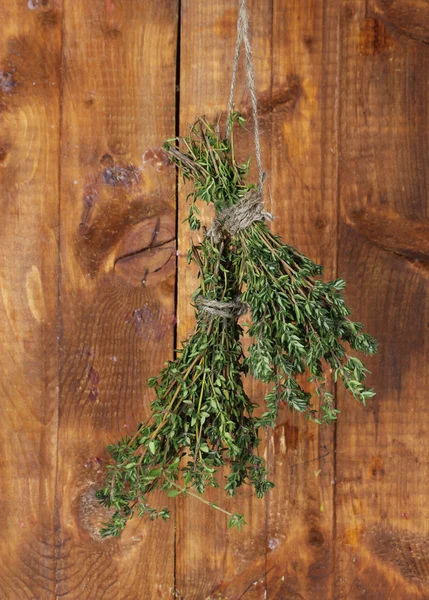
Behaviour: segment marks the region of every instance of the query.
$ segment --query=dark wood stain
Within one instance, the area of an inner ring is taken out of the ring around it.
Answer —
[[[394,45],[393,41],[389,35],[384,25],[380,20],[373,18],[367,18],[364,22],[360,36],[360,47],[361,53],[367,56],[373,56],[382,52],[390,48]]]
[[[414,39],[427,43],[429,42],[429,14],[428,5],[426,0],[374,0],[374,8],[379,17],[388,27]]]
[[[358,211],[352,211],[351,216],[353,226],[372,243],[398,255],[411,259],[425,262],[429,262],[429,227],[426,222],[418,220],[412,220],[396,215],[392,215],[387,220],[381,211],[363,209]]]
[[[140,172],[134,165],[128,165],[124,167],[119,165],[113,165],[115,166],[105,168],[102,172],[102,180],[104,184],[114,187],[123,187],[128,188],[139,183],[140,181]]]
[[[58,25],[61,21],[60,17],[60,13],[54,9],[43,11],[38,13],[37,18],[38,21],[43,28],[49,29],[54,27]]]
[[[429,548],[427,537],[423,534],[410,531],[402,531],[378,526],[368,538],[371,549],[378,559],[399,571],[402,576],[405,580],[417,584],[425,589],[429,583]]]

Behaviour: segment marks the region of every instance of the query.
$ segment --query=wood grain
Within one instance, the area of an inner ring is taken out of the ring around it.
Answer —
[[[174,523],[134,521],[119,541],[99,539],[98,528],[107,515],[94,498],[94,490],[100,484],[106,462],[105,446],[120,439],[149,415],[150,392],[145,382],[172,355],[174,330],[175,244],[175,171],[168,166],[159,144],[175,130],[175,64],[177,21],[177,2],[108,1],[87,2],[67,0],[64,5],[62,150],[61,163],[61,362],[59,451],[57,494],[58,518],[56,596],[81,600],[170,597],[174,584]]]
[[[341,396],[342,417],[338,424],[336,481],[337,495],[336,579],[335,598],[388,598],[394,600],[429,598],[428,489],[427,439],[429,434],[427,417],[428,349],[427,337],[428,307],[426,249],[418,240],[422,230],[428,226],[427,152],[428,102],[427,76],[429,64],[428,46],[405,36],[391,37],[375,13],[362,2],[354,1],[343,6],[341,13],[340,153],[341,163],[340,177],[341,221],[338,270],[348,282],[347,296],[355,314],[380,341],[380,352],[369,364],[377,394],[365,410],[348,398]]]
[[[58,377],[57,340],[58,320],[57,286],[58,282],[58,190],[60,62],[61,34],[56,21],[62,19],[59,9],[29,10],[27,3],[6,0],[2,4],[0,26],[0,186],[1,190],[0,253],[0,337],[2,345],[0,380],[1,385],[0,488],[2,503],[0,522],[2,541],[0,545],[0,598],[18,600],[53,597],[55,584],[54,538],[55,480],[57,449]]]
[[[334,278],[336,269],[337,209],[337,185],[338,29],[338,12],[336,3],[325,3],[302,0],[293,1],[275,0],[273,16],[273,59],[271,175],[272,210],[276,217],[272,228],[285,240],[325,267],[325,277]],[[283,407],[270,440],[275,487],[269,497],[268,524],[269,551],[267,567],[269,571],[268,598],[331,598],[333,586],[333,525],[334,521],[333,488],[335,451],[333,427],[322,427],[307,423],[302,415],[293,414]]]
[[[371,8],[380,20],[387,26],[390,31],[397,32],[427,43],[429,42],[429,9],[427,0],[374,0],[374,4]]]

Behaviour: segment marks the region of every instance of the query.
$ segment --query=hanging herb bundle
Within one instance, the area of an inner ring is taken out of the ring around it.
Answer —
[[[233,514],[203,499],[194,493],[203,494],[207,486],[219,487],[216,477],[217,470],[228,462],[229,470],[224,487],[230,496],[245,482],[252,484],[260,498],[273,484],[267,480],[264,461],[257,453],[259,424],[252,414],[255,406],[244,392],[242,376],[247,371],[240,340],[242,330],[237,320],[243,309],[243,304],[235,299],[239,290],[230,261],[231,255],[222,242],[216,247],[206,238],[199,248],[192,246],[189,256],[198,266],[200,274],[200,285],[193,296],[197,310],[197,322],[194,332],[180,350],[176,359],[167,363],[159,376],[149,380],[149,386],[155,388],[156,398],[151,405],[153,412],[150,423],[140,425],[135,435],[107,448],[113,460],[109,466],[105,487],[97,492],[97,496],[107,507],[116,509],[111,519],[101,531],[102,536],[118,535],[135,513],[141,516],[148,515],[150,519],[170,517],[167,509],[157,510],[149,504],[147,494],[156,489],[164,490],[168,496],[191,495],[229,515],[229,526],[241,528],[244,521],[243,515]]]
[[[266,223],[274,218],[264,210],[262,199],[264,176],[261,161],[254,77],[249,39],[246,0],[240,0],[237,40],[225,136],[221,136],[219,123],[213,125],[201,118],[192,126],[188,137],[168,140],[164,147],[170,158],[193,185],[188,221],[191,230],[200,230],[200,202],[214,205],[216,216],[209,230],[205,230],[201,244],[190,248],[187,258],[198,266],[200,285],[192,297],[196,308],[196,324],[193,333],[159,375],[149,380],[157,398],[151,403],[152,415],[148,422],[140,424],[135,434],[107,448],[111,456],[105,486],[95,494],[104,505],[115,510],[101,532],[103,536],[118,535],[135,513],[152,519],[169,517],[168,510],[151,507],[149,494],[158,488],[169,496],[190,495],[229,515],[228,525],[240,529],[245,522],[242,514],[230,512],[204,499],[202,495],[208,486],[219,487],[218,472],[224,467],[224,489],[232,497],[242,484],[251,484],[260,498],[272,487],[263,459],[258,453],[260,428],[274,427],[280,404],[301,412],[318,424],[334,422],[338,413],[326,380],[330,374],[364,405],[375,393],[364,385],[367,370],[361,361],[350,353],[354,349],[370,356],[376,352],[377,341],[362,331],[362,324],[353,322],[341,292],[346,285],[342,279],[324,282],[321,277],[323,268],[272,233]],[[234,127],[245,124],[242,116],[233,110],[233,97],[241,42],[245,46],[248,84],[251,97],[255,136],[255,152],[259,175],[258,186],[246,183],[250,161],[238,165],[234,145]],[[254,416],[255,405],[244,392],[243,378],[247,373],[270,385],[264,414]],[[246,313],[249,322],[244,326],[251,342],[247,355],[243,354],[241,342],[242,330],[237,318]],[[317,408],[311,404],[312,393],[318,397]],[[306,373],[309,385],[300,385]]]
[[[335,421],[338,411],[333,404],[333,396],[326,388],[326,370],[333,372],[334,382],[341,380],[354,397],[364,404],[375,393],[363,384],[367,371],[359,359],[349,355],[344,344],[355,350],[371,355],[377,351],[377,341],[362,331],[362,325],[351,320],[349,310],[341,293],[345,286],[343,279],[326,282],[319,278],[323,269],[270,231],[265,221],[273,218],[263,208],[260,194],[255,186],[246,186],[244,179],[249,164],[238,166],[234,159],[233,122],[244,123],[240,113],[233,113],[228,125],[230,129],[228,139],[221,139],[218,126],[211,125],[204,119],[199,119],[191,129],[189,137],[167,142],[165,148],[172,159],[180,168],[185,179],[193,181],[194,188],[189,217],[190,228],[198,229],[200,224],[196,217],[199,211],[197,201],[203,201],[214,204],[217,215],[213,225],[206,235],[214,244],[220,243],[230,250],[229,262],[233,264],[242,301],[250,310],[251,322],[247,332],[253,341],[245,362],[253,377],[275,385],[266,398],[268,409],[258,421],[259,425],[274,426],[280,403],[303,412],[318,423]],[[311,404],[311,393],[303,390],[296,378],[307,371],[319,401],[320,411],[316,413]]]
[[[188,221],[192,230],[200,229],[198,202],[214,204],[217,216],[200,246],[192,246],[187,258],[198,266],[200,284],[193,297],[197,311],[196,328],[177,355],[149,384],[155,390],[156,398],[151,405],[153,412],[150,422],[141,424],[135,435],[107,448],[114,461],[109,465],[105,488],[96,493],[98,498],[115,512],[102,531],[103,535],[118,535],[135,513],[141,516],[168,518],[168,509],[157,510],[148,503],[147,493],[159,488],[169,496],[192,495],[229,515],[229,525],[240,527],[245,522],[243,515],[230,513],[200,497],[208,486],[219,487],[216,472],[227,463],[230,470],[223,487],[232,496],[243,483],[252,483],[259,498],[271,487],[263,459],[257,453],[260,427],[274,426],[280,403],[301,412],[318,423],[331,422],[337,417],[332,394],[325,389],[326,372],[333,372],[334,380],[341,380],[349,391],[364,404],[375,393],[363,384],[367,371],[361,361],[347,353],[346,346],[370,355],[376,351],[376,340],[361,331],[362,325],[352,321],[341,292],[345,285],[342,279],[324,283],[319,277],[323,269],[270,232],[264,220],[273,218],[263,210],[257,187],[244,183],[250,162],[240,165],[235,160],[233,125],[244,122],[240,114],[235,112],[227,123],[229,138],[221,138],[218,127],[200,118],[191,129],[189,138],[168,141],[164,146],[171,159],[181,168],[184,178],[194,183]],[[249,371],[253,377],[274,385],[266,397],[267,410],[258,418],[253,415],[255,407],[244,391],[242,377]],[[251,314],[247,332],[253,341],[244,357],[240,339],[243,330],[236,319],[247,311]],[[311,393],[301,387],[296,378],[307,371],[319,401],[319,413],[311,404]]]

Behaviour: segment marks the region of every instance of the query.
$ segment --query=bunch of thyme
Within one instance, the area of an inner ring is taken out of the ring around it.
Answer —
[[[141,424],[134,436],[108,448],[113,459],[104,488],[96,494],[104,504],[116,510],[101,535],[118,535],[136,511],[141,516],[168,518],[168,510],[156,510],[147,503],[147,494],[155,489],[162,489],[170,496],[191,495],[229,515],[229,526],[242,527],[244,515],[229,513],[201,497],[207,486],[219,486],[215,475],[226,463],[230,468],[223,487],[232,496],[244,482],[253,485],[259,498],[271,487],[263,459],[257,453],[260,427],[274,426],[280,403],[301,412],[319,424],[333,422],[337,417],[333,394],[327,389],[327,373],[333,373],[334,382],[340,381],[363,404],[375,393],[363,384],[368,371],[360,360],[349,354],[351,348],[372,356],[377,348],[377,342],[362,330],[362,325],[353,321],[341,293],[345,285],[342,279],[326,282],[321,279],[323,268],[272,233],[261,216],[245,227],[233,232],[222,226],[222,216],[233,211],[256,187],[246,182],[250,161],[240,165],[235,159],[233,126],[245,124],[242,116],[235,111],[227,122],[227,136],[221,136],[219,124],[211,125],[202,117],[192,126],[188,137],[168,140],[164,147],[173,162],[181,169],[184,179],[193,183],[188,221],[191,230],[201,229],[199,202],[213,204],[221,231],[215,236],[206,231],[201,246],[189,248],[188,260],[197,263],[201,283],[193,296],[197,312],[197,322],[192,335],[157,377],[149,380],[156,393],[150,422]],[[253,415],[256,405],[250,401],[243,388],[242,378],[247,373],[273,386],[266,396],[266,410],[259,418]],[[248,354],[244,357],[240,339],[243,331],[237,320],[242,311],[233,314],[219,310],[220,305],[249,308],[250,318],[245,330],[252,340]],[[312,393],[303,389],[298,380],[305,373],[319,400],[318,412],[311,404]],[[217,310],[204,310],[214,302]]]
[[[220,302],[226,307],[236,305],[237,286],[229,260],[230,254],[222,244],[215,248],[206,238],[198,248],[193,245],[187,259],[197,262],[200,274],[200,285],[193,296],[197,310],[197,322],[194,332],[177,353],[176,359],[167,363],[158,377],[151,378],[148,383],[155,391],[156,397],[151,406],[153,412],[150,423],[142,423],[135,434],[108,448],[113,463],[109,465],[105,487],[97,492],[97,496],[105,506],[116,509],[110,520],[101,531],[102,536],[118,536],[134,513],[152,519],[169,517],[168,509],[157,510],[148,504],[147,493],[159,488],[172,497],[180,494],[193,496],[229,515],[228,526],[240,528],[245,523],[243,515],[231,513],[199,497],[208,486],[219,487],[216,476],[219,469],[227,463],[230,467],[223,486],[231,497],[245,481],[253,485],[258,496],[262,496],[273,484],[268,481],[263,458],[256,453],[259,442],[257,421],[252,415],[255,405],[250,401],[243,388],[242,376],[246,371],[240,339],[242,330],[236,319],[206,312],[202,300]]]
[[[337,415],[333,395],[326,389],[327,373],[332,371],[335,383],[340,380],[356,399],[364,404],[375,392],[364,385],[367,370],[361,361],[348,353],[347,347],[371,355],[377,351],[377,340],[362,331],[362,324],[350,320],[350,312],[341,293],[346,283],[341,279],[325,282],[321,278],[323,268],[272,233],[263,219],[233,233],[224,229],[222,243],[229,247],[239,290],[243,290],[242,301],[250,307],[251,319],[247,332],[253,341],[245,361],[253,377],[275,385],[266,397],[267,409],[258,422],[261,426],[273,426],[281,403],[302,412],[318,423],[335,421]],[[254,186],[245,183],[250,161],[240,166],[235,159],[233,131],[235,122],[241,125],[245,122],[241,115],[235,111],[227,124],[228,138],[221,138],[218,124],[213,126],[201,118],[191,127],[189,136],[168,141],[164,146],[173,161],[181,169],[184,179],[193,181],[194,188],[188,220],[192,229],[200,228],[198,201],[213,203],[220,222],[223,214],[239,203]],[[306,372],[319,400],[318,413],[311,404],[311,393],[303,390],[296,377]]]

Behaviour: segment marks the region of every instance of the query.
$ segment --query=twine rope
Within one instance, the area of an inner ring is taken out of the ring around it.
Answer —
[[[234,109],[234,99],[241,45],[244,44],[247,85],[250,94],[254,129],[254,138],[255,154],[258,171],[258,188],[249,190],[238,203],[221,211],[216,215],[210,228],[206,234],[211,240],[215,244],[220,242],[225,231],[232,236],[249,227],[256,221],[273,220],[273,216],[263,208],[263,187],[266,176],[262,164],[257,100],[254,69],[252,55],[252,49],[249,37],[249,17],[247,9],[246,0],[239,0],[239,7],[237,23],[237,33],[228,106],[228,114],[227,123],[229,123]],[[248,306],[239,300],[225,301],[210,300],[200,296],[196,302],[199,309],[212,316],[236,319],[248,311]],[[230,130],[227,126],[227,138]]]
[[[234,99],[236,83],[239,61],[241,45],[243,42],[245,51],[245,61],[247,80],[247,86],[250,94],[254,127],[254,135],[255,155],[258,168],[258,186],[262,197],[263,186],[266,175],[263,169],[261,156],[260,135],[258,116],[257,99],[255,81],[255,75],[252,56],[252,49],[249,37],[249,17],[247,9],[246,0],[239,0],[239,8],[237,24],[237,36],[234,57],[231,84],[228,106],[228,124],[234,108]],[[228,137],[229,131],[226,132]]]
[[[256,221],[273,220],[273,215],[266,211],[263,205],[260,191],[257,189],[250,189],[238,203],[225,209],[216,215],[211,226],[206,235],[216,244],[220,242],[224,231],[233,236],[240,231],[249,227]]]
[[[236,319],[247,312],[248,308],[247,304],[240,301],[241,300],[219,301],[205,298],[201,296],[196,300],[197,307],[204,312],[212,316],[217,316],[225,318]]]
[[[239,0],[239,7],[237,23],[237,34],[232,73],[231,84],[228,106],[228,117],[227,121],[229,124],[234,107],[234,98],[240,53],[241,45],[244,44],[245,54],[245,62],[247,78],[247,86],[250,94],[254,127],[254,138],[255,154],[258,170],[258,190],[253,189],[246,193],[238,203],[225,209],[216,215],[210,228],[207,233],[213,243],[218,243],[221,239],[223,230],[233,236],[256,221],[273,220],[274,216],[263,209],[263,187],[266,175],[263,169],[261,155],[260,134],[258,118],[257,100],[254,69],[252,55],[252,49],[249,37],[249,17],[247,9],[246,0]],[[229,134],[229,128],[227,128],[227,137]]]

